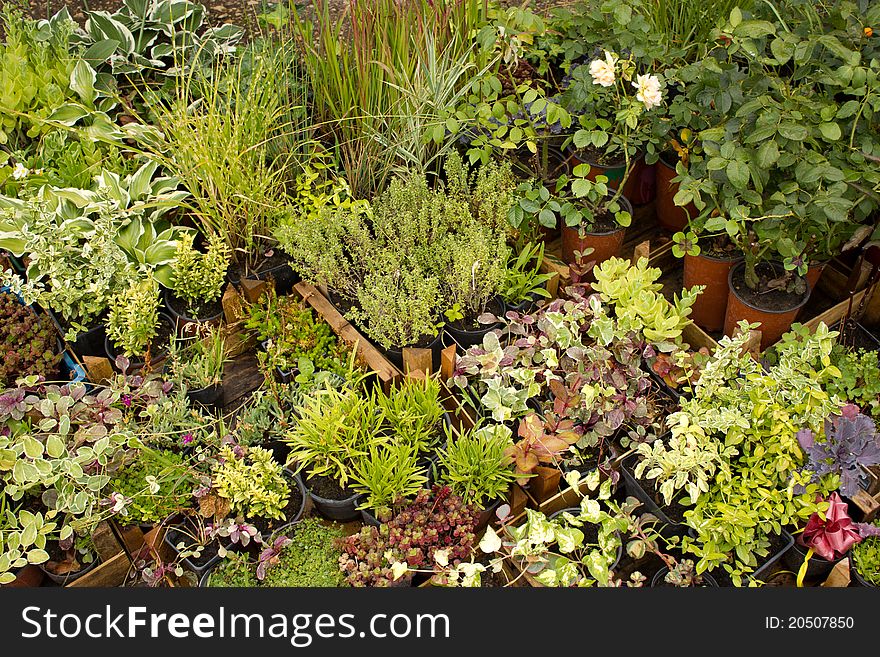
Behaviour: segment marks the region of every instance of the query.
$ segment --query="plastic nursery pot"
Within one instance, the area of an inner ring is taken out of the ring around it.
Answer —
[[[336,500],[321,496],[317,494],[312,490],[314,486],[310,479],[308,485],[303,479],[304,487],[316,509],[321,515],[328,519],[340,522],[347,522],[361,517],[361,512],[358,508],[360,494],[356,493],[342,499]]]
[[[692,202],[683,207],[675,205],[674,198],[679,189],[678,183],[671,180],[677,175],[675,165],[671,163],[661,155],[656,165],[656,191],[655,206],[658,223],[665,229],[673,233],[681,231],[687,226],[690,217],[696,217],[699,213]]]
[[[720,331],[724,326],[729,293],[729,278],[731,270],[743,257],[718,257],[702,253],[697,256],[686,255],[684,259],[684,288],[690,288],[695,285],[702,285],[706,287],[697,298],[692,308],[690,317],[700,327],[708,331]]]
[[[174,319],[178,335],[184,338],[199,334],[201,328],[208,326],[218,326],[222,323],[223,313],[222,307],[217,313],[210,316],[200,317],[191,317],[186,314],[185,303],[178,299],[167,289],[165,292],[165,306],[170,316]]]
[[[805,292],[800,295],[787,294],[781,292],[773,295],[777,302],[774,308],[769,307],[768,299],[762,299],[751,292],[743,281],[744,261],[735,266],[730,271],[728,281],[730,287],[724,325],[724,334],[733,335],[739,321],[746,320],[751,323],[759,322],[762,335],[760,348],[762,351],[777,341],[790,327],[809,298],[811,290],[808,285]],[[757,266],[772,267],[777,277],[785,271],[780,263],[762,263]],[[750,301],[746,295],[755,299]],[[763,301],[763,305],[757,304]]]
[[[442,331],[438,331],[437,335],[428,342],[423,342],[411,346],[417,348],[422,348],[431,350],[432,354],[432,369],[435,371],[439,370],[442,347],[441,339]],[[406,347],[400,349],[392,348],[384,349],[380,347],[381,350],[391,363],[401,371],[404,371],[404,366],[403,349]]]
[[[295,273],[288,262],[285,262],[255,273],[250,273],[244,277],[247,280],[262,281],[273,280],[276,294],[280,296],[289,294],[296,283],[300,282],[301,279],[299,275]],[[238,272],[234,272],[231,267],[227,275],[227,281],[239,288],[242,280]]]
[[[810,558],[806,573],[804,577],[804,582],[823,582],[828,576],[836,565],[841,559],[833,561],[829,561],[819,556],[815,555]],[[784,560],[788,569],[797,574],[802,566],[806,558],[808,548],[802,545],[799,538],[795,540],[792,548],[784,555]]]
[[[594,182],[599,175],[604,176],[608,178],[608,186],[616,190],[624,176],[626,165],[624,159],[606,164],[600,164],[589,154],[583,151],[572,150],[569,159],[569,164],[572,169],[576,166],[583,164],[587,164],[590,168],[586,178]]]
[[[39,569],[53,582],[62,586],[72,583],[98,566],[100,561],[96,554],[93,561],[77,571],[64,574],[63,575],[54,573],[46,568],[44,564],[39,565]]]
[[[486,528],[496,517],[496,510],[500,507],[502,503],[506,503],[506,500],[500,498],[494,501],[489,502],[485,505],[477,519],[477,523],[475,528],[475,532],[479,532]]]
[[[633,473],[638,458],[637,454],[633,454],[622,462],[619,467],[619,471],[623,480],[626,495],[637,498],[642,504],[645,511],[652,514],[665,526],[660,533],[665,533],[681,527],[682,522],[672,520],[660,507],[649,492],[644,489]]]
[[[808,270],[804,278],[806,279],[810,290],[814,290],[816,287],[827,265],[827,262],[816,262],[809,265]]]
[[[303,479],[300,474],[295,472],[289,468],[285,468],[284,471],[285,475],[293,480],[300,493],[303,502],[298,512],[293,517],[288,519],[289,523],[274,531],[277,533],[286,527],[292,526],[301,520],[305,512],[306,500],[309,496],[309,492],[306,488]]]
[[[68,343],[71,350],[81,359],[86,356],[94,356],[98,357],[105,356],[105,351],[106,329],[102,320],[98,320],[98,324],[84,332],[77,335],[76,340]],[[60,335],[64,336],[67,331],[53,311],[46,309],[47,314],[55,325]]]
[[[574,515],[578,515],[581,511],[581,507],[570,507],[561,509],[551,514],[548,518],[548,520],[552,520],[566,512],[570,512]],[[612,572],[620,563],[623,553],[623,542],[622,539],[618,546],[616,558],[613,564],[608,568]],[[586,524],[580,528],[582,532],[586,530],[592,525]],[[616,532],[619,538],[621,533]]]
[[[195,403],[207,409],[218,409],[223,406],[224,394],[224,389],[222,383],[218,383],[207,387],[193,390],[187,390],[186,395],[190,401]]]
[[[657,571],[652,578],[650,587],[667,587],[672,586],[665,582],[665,577],[669,571],[668,567],[664,567]],[[718,584],[714,578],[706,572],[701,575],[703,583],[701,587],[718,587]]]
[[[505,312],[512,311],[516,312],[522,315],[531,313],[537,308],[541,300],[546,298],[533,293],[526,298],[516,303],[512,303],[506,300],[504,302],[505,308]]]
[[[211,556],[201,560],[197,561],[191,557],[187,557],[182,560],[184,564],[198,576],[200,577],[207,572],[216,564],[224,558],[217,553]],[[187,535],[182,531],[183,525],[178,524],[168,527],[164,535],[163,542],[176,554],[181,553],[177,548],[177,544],[186,539]],[[222,546],[228,549],[232,545],[228,542]],[[218,541],[217,545],[219,548],[220,544]]]
[[[579,228],[562,226],[561,230],[562,242],[562,258],[567,264],[575,261],[574,251],[585,251],[588,247],[594,250],[586,257],[586,261],[594,261],[598,265],[612,257],[618,254],[623,244],[627,228],[619,225],[610,230],[598,232],[585,232],[582,237]],[[622,210],[632,214],[633,209],[631,204],[625,196],[620,196],[619,201]]]
[[[493,330],[503,328],[503,322],[498,322],[472,329],[466,329],[458,328],[447,322],[444,326],[444,330],[453,338],[456,343],[465,349],[471,346],[482,344],[484,336]],[[487,311],[492,313],[498,317],[503,317],[505,310],[504,302],[499,299],[492,299],[487,306]]]
[[[175,321],[168,315],[160,312],[159,317],[160,328],[158,329],[157,338],[153,340],[154,344],[159,345],[160,349],[151,357],[151,364],[156,365],[162,363],[165,359],[167,355],[167,340],[163,338],[162,326],[163,324],[169,336],[173,334],[175,330]],[[118,355],[114,346],[107,335],[105,333],[104,340],[104,350],[107,357],[115,369],[115,362]],[[144,361],[129,358],[130,362],[128,370],[129,374],[140,371],[146,364]]]
[[[876,585],[866,580],[858,570],[851,552],[848,557],[850,567],[851,583],[859,587],[876,588]]]
[[[749,577],[753,580],[761,582],[765,580],[767,576],[771,575],[775,565],[781,561],[791,550],[795,543],[794,537],[787,531],[783,529],[779,534],[779,538],[782,545],[776,552],[770,554],[765,562],[752,573]]]

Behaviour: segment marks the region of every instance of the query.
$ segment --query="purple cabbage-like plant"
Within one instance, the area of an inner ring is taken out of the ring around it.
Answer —
[[[873,420],[859,411],[858,407],[852,404],[848,404],[841,409],[841,413],[828,418],[825,423],[825,440],[819,441],[810,429],[799,430],[797,438],[808,459],[806,468],[813,473],[813,481],[817,481],[828,474],[838,474],[840,478],[840,491],[844,496],[851,497],[858,491],[860,466],[880,465],[880,435]]]

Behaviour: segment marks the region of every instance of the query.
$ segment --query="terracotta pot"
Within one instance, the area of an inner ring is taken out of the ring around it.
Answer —
[[[814,263],[809,265],[805,278],[811,291],[815,289],[828,262],[820,262],[818,263]]]
[[[625,183],[623,193],[630,200],[633,205],[645,205],[655,200],[656,196],[656,165],[648,165],[645,161],[643,156],[639,156],[635,163],[633,170]]]
[[[595,261],[596,265],[600,264],[606,260],[617,255],[623,244],[627,227],[616,227],[610,231],[600,232],[586,232],[582,238],[579,229],[563,225],[561,230],[562,244],[562,258],[565,263],[575,263],[574,251],[583,251],[588,247],[595,250],[585,258],[589,261]],[[632,205],[625,196],[621,196],[619,200],[622,209],[632,214]]]
[[[45,578],[45,574],[37,565],[29,564],[19,569],[15,574],[15,580],[7,584],[1,586],[5,588],[32,588],[39,587]]]
[[[707,331],[718,331],[723,329],[729,291],[729,274],[733,266],[742,259],[741,256],[730,258],[719,258],[704,254],[696,256],[686,255],[684,261],[684,288],[690,288],[695,285],[704,285],[705,289],[698,297],[692,308],[691,319],[700,327]]]
[[[661,157],[656,164],[656,193],[655,206],[658,223],[665,229],[671,232],[678,232],[684,230],[688,223],[689,217],[695,217],[698,213],[697,208],[691,203],[684,207],[677,206],[674,201],[674,197],[680,188],[678,184],[671,181],[676,175],[675,167]]]
[[[803,306],[807,303],[811,291],[809,287],[800,299],[792,299],[791,306],[778,310],[768,310],[753,305],[740,297],[732,282],[736,274],[744,267],[746,263],[740,263],[730,270],[728,282],[730,288],[724,326],[724,333],[732,336],[739,321],[746,320],[751,323],[760,322],[762,335],[760,348],[762,351],[776,342],[783,334],[789,330]],[[781,274],[783,270],[782,265],[777,263],[769,263]]]
[[[594,182],[597,176],[602,175],[607,177],[609,187],[616,189],[623,178],[625,170],[625,161],[616,162],[608,165],[601,165],[587,158],[580,151],[573,151],[569,157],[569,161],[571,169],[580,164],[587,164],[590,168],[586,178]]]
[[[562,252],[563,260],[568,263],[575,262],[575,251],[584,251],[587,247],[592,248],[593,252],[586,256],[587,261],[595,261],[596,266],[617,255],[623,244],[625,236],[626,228],[620,227],[612,231],[603,233],[585,233],[582,238],[577,229],[564,226],[562,230]]]

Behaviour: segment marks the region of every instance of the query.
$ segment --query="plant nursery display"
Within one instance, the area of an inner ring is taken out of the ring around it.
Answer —
[[[4,5],[0,45],[0,586],[86,587],[420,587],[516,587],[675,588],[877,586],[880,581],[880,430],[880,4],[864,0],[500,2],[496,0],[365,0],[250,3],[253,19],[240,27],[193,0],[123,0],[37,18]]]

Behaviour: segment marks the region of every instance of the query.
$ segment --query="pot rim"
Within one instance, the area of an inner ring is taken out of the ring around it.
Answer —
[[[573,144],[568,148],[569,156],[574,156],[584,164],[588,165],[592,168],[594,167],[610,171],[621,168],[626,166],[626,160],[625,156],[620,160],[604,165],[581,156],[585,149],[577,149]],[[630,160],[633,167],[636,162],[645,155],[639,150]]]
[[[706,252],[702,252],[695,256],[689,254],[685,254],[685,259],[692,258],[698,259],[701,258],[717,262],[722,262],[739,264],[745,257],[741,254],[736,254],[738,255],[728,257],[716,256]]]
[[[780,315],[799,310],[808,302],[812,294],[812,290],[808,282],[805,279],[806,290],[802,299],[797,304],[782,310],[770,309],[761,308],[743,299],[737,292],[732,282],[734,275],[740,271],[746,265],[744,260],[731,267],[728,277],[728,284],[731,294],[733,294],[739,302],[751,309],[771,315]],[[775,261],[769,261],[769,264],[777,271],[783,266]]]
[[[172,308],[171,299],[179,300],[170,289],[165,289],[165,304],[169,315],[187,323],[202,324],[208,324],[222,319],[224,312],[223,308],[217,313],[211,317],[198,318],[190,317],[184,313],[179,313]]]

